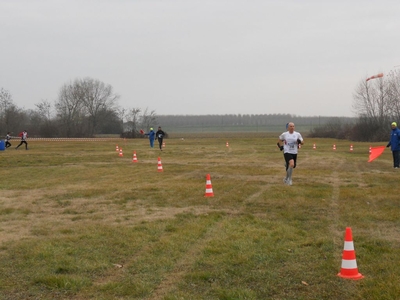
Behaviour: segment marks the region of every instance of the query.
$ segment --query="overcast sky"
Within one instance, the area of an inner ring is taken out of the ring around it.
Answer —
[[[400,1],[338,0],[334,1],[314,0],[200,0],[63,0],[0,0],[0,87],[10,92],[16,105],[22,108],[35,108],[34,104],[46,100],[54,103],[62,86],[78,78],[90,77],[111,85],[120,97],[120,107],[155,110],[157,115],[184,114],[274,114],[287,113],[302,116],[355,116],[352,107],[353,93],[361,80],[380,72],[386,73],[400,65]]]

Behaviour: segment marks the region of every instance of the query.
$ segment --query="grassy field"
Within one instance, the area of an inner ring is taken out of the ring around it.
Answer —
[[[391,153],[388,149],[376,160],[368,164],[368,152],[370,144],[326,139],[306,139],[298,158],[298,166],[293,173],[293,186],[285,186],[282,181],[285,173],[283,155],[276,146],[276,135],[230,133],[221,135],[189,134],[167,138],[164,151],[149,148],[147,140],[115,140],[94,142],[61,142],[29,141],[30,151],[25,149],[0,151],[0,266],[0,299],[315,299],[400,299],[400,212],[399,171],[392,169]],[[346,226],[352,229],[358,269],[366,278],[357,281],[339,278]],[[207,173],[211,176],[214,197],[204,197]],[[162,161],[163,172],[157,172],[157,157]],[[123,149],[123,158],[115,150],[116,144]],[[138,163],[132,163],[133,150],[137,155]],[[348,151],[351,143],[355,150]]]

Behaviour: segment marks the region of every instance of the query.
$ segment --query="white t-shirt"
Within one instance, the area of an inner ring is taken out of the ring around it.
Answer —
[[[292,133],[291,134],[288,130],[287,132],[282,133],[279,137],[280,140],[284,142],[284,153],[297,154],[298,152],[298,146],[297,139],[301,139],[299,140],[303,141],[301,134],[295,131]]]

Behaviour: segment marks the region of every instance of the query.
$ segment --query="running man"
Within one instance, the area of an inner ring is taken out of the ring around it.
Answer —
[[[6,148],[11,147],[10,138],[11,140],[10,132],[7,132],[7,134],[5,138],[5,146]]]
[[[25,145],[26,150],[28,150],[28,144],[26,140],[27,139],[27,135],[28,135],[26,130],[25,130],[20,134],[21,138],[21,140],[20,144],[14,149],[18,149],[22,144],[26,144]]]
[[[304,141],[300,133],[295,131],[295,126],[293,122],[289,122],[288,125],[288,131],[283,133],[279,136],[278,145],[282,150],[282,146],[283,147],[285,163],[286,163],[286,176],[283,181],[288,185],[292,185],[292,174],[293,170],[296,166],[298,149],[299,145],[303,145]]]
[[[157,138],[159,143],[159,147],[162,152],[163,137],[164,139],[165,134],[163,130],[162,131],[161,126],[159,126],[157,132],[155,134]]]

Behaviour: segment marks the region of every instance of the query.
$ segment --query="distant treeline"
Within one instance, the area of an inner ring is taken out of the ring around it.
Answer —
[[[303,130],[310,130],[316,127],[319,127],[335,120],[341,123],[354,123],[357,118],[343,117],[311,116],[305,117],[288,114],[227,114],[223,115],[156,115],[157,123],[167,130],[172,128],[176,131],[182,130],[183,131],[191,130],[198,131],[202,130],[205,131],[221,129],[229,129],[234,131],[247,130],[255,131],[262,130],[272,131],[279,130],[277,131],[283,130],[288,122],[294,122],[298,129],[303,128]]]

